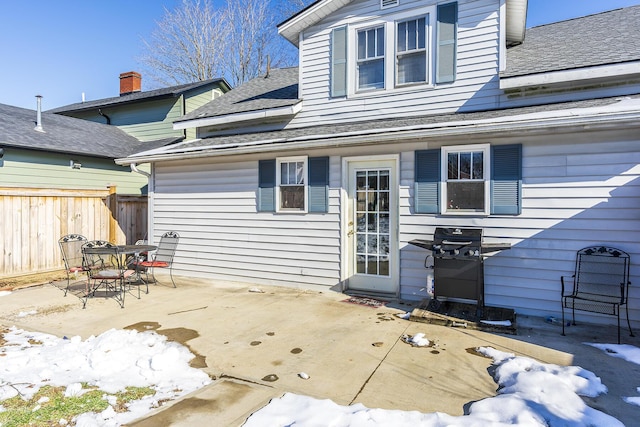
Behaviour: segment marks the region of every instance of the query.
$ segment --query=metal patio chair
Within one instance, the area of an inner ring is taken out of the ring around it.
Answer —
[[[168,268],[173,287],[175,288],[176,286],[172,273],[172,269],[175,253],[179,240],[179,234],[173,231],[167,232],[162,235],[156,251],[155,253],[150,255],[151,259],[136,262],[139,268],[144,268],[148,280],[149,270],[151,270],[152,281],[156,282],[155,273],[155,268]]]
[[[124,255],[120,252],[117,245],[104,241],[97,240],[87,242],[83,245],[82,249],[84,257],[84,268],[87,273],[87,286],[83,301],[83,308],[85,308],[89,297],[95,296],[97,292],[101,287],[104,291],[105,296],[114,298],[120,305],[123,309],[126,290],[126,280],[130,277],[135,274],[134,270],[128,269],[125,263]]]
[[[84,273],[83,258],[82,247],[87,242],[87,238],[85,236],[78,234],[69,234],[62,237],[58,241],[62,256],[65,266],[65,270],[67,278],[67,285],[64,290],[64,295],[65,297],[70,289],[72,279],[78,279],[79,273]]]

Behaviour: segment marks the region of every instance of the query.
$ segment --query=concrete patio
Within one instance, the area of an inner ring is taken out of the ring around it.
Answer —
[[[361,403],[368,407],[463,415],[469,403],[495,395],[497,386],[488,371],[491,361],[476,354],[473,349],[480,346],[489,346],[549,363],[578,365],[595,373],[610,390],[607,394],[588,400],[588,404],[631,426],[640,418],[640,408],[623,402],[622,396],[639,396],[640,366],[609,356],[583,342],[616,343],[615,326],[584,325],[568,328],[566,337],[560,336],[560,327],[546,323],[541,318],[518,316],[518,335],[506,335],[406,321],[396,315],[412,311],[410,304],[391,303],[384,307],[375,308],[345,303],[346,295],[327,290],[257,287],[245,284],[185,278],[177,278],[177,288],[151,284],[150,293],[139,300],[128,294],[124,309],[111,299],[92,298],[83,311],[81,301],[49,284],[21,289],[1,298],[0,324],[62,336],[80,336],[84,339],[113,328],[153,330],[185,345],[196,355],[192,365],[202,369],[215,379],[212,384],[164,407],[131,425],[140,426],[241,425],[249,415],[268,403],[271,398],[290,392],[321,398],[328,398],[342,405]],[[431,347],[412,347],[401,340],[402,336],[423,333],[436,344]],[[622,343],[640,347],[640,339],[623,330]],[[310,376],[305,380],[298,376],[302,371]]]

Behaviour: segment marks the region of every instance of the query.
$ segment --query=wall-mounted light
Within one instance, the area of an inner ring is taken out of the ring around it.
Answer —
[[[81,169],[82,166],[80,162],[76,160],[70,160],[70,167],[73,169]]]

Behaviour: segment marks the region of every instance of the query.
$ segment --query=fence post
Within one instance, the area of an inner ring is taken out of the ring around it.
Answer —
[[[109,227],[109,241],[115,243],[117,239],[117,231],[118,227],[117,214],[117,194],[115,185],[108,186],[109,192],[108,200],[107,205],[110,212]]]

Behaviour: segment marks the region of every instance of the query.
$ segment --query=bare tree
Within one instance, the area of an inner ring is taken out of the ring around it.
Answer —
[[[225,42],[228,31],[228,27],[224,24],[224,11],[215,10],[210,0],[183,0],[181,6],[172,11],[165,8],[165,14],[162,20],[156,22],[157,28],[152,32],[150,41],[143,40],[146,53],[139,59],[147,68],[146,72],[155,81],[165,86],[207,80],[222,75],[222,59],[225,52]]]
[[[263,73],[268,57],[275,66],[285,66],[297,63],[297,55],[294,47],[277,35],[276,25],[313,1],[311,0],[228,0],[223,8],[215,9],[211,0],[183,0],[181,5],[173,11],[165,9],[165,15],[151,35],[150,41],[143,40],[146,54],[140,58],[146,73],[156,82],[165,86],[204,80],[224,76],[234,87]]]

